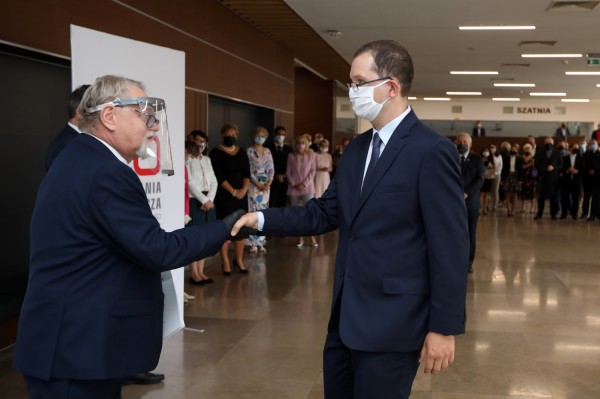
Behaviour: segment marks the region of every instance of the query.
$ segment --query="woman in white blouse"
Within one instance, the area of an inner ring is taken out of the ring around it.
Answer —
[[[206,154],[208,139],[207,134],[199,130],[193,130],[188,137],[188,144],[195,146],[195,151],[192,151],[186,161],[189,179],[188,187],[189,189],[190,220],[189,225],[196,225],[216,220],[216,214],[213,202],[217,191],[217,180],[210,159]],[[190,266],[191,276],[189,282],[200,285],[214,282],[204,272],[204,258],[191,263]]]

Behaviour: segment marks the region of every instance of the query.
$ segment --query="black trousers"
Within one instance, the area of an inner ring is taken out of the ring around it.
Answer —
[[[325,399],[405,399],[409,397],[414,379],[419,366],[418,362],[420,351],[408,352],[364,352],[348,348],[342,341],[339,334],[339,325],[341,293],[331,315],[324,351],[324,383]]]
[[[475,257],[476,247],[476,231],[479,214],[479,209],[471,209],[467,208],[468,218],[468,225],[470,242],[469,263],[469,267],[472,265]]]
[[[538,197],[538,207],[537,216],[541,217],[543,215],[545,206],[545,200],[549,198],[550,204],[550,212],[553,217],[557,215],[559,206],[558,195],[558,189],[555,184],[543,183],[541,186],[541,190]]]
[[[120,399],[121,395],[121,380],[53,380],[47,381],[28,376],[24,376],[30,399]]]
[[[582,211],[582,215],[587,216],[589,212],[590,203],[592,195],[593,187],[593,182],[591,178],[584,178],[583,181],[583,194]]]
[[[561,195],[561,215],[565,216],[569,213],[573,218],[577,218],[579,207],[580,183],[580,179],[569,179],[568,177],[562,182]]]
[[[275,179],[274,179],[271,185],[270,190],[269,207],[276,207],[278,208],[286,206],[288,184],[286,179],[282,184]]]

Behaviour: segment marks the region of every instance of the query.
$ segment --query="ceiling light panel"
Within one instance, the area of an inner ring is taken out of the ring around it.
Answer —
[[[535,87],[535,84],[533,83],[494,83],[494,86],[497,87]]]
[[[523,58],[580,58],[584,56],[582,54],[578,54],[572,53],[574,54],[521,54],[522,59]]]
[[[455,75],[497,75],[499,71],[450,71],[450,74]]]
[[[537,28],[534,26],[513,26],[497,25],[495,26],[459,26],[459,30],[534,30]]]

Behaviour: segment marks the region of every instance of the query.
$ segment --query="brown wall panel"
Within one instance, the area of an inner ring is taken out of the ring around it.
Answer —
[[[69,25],[74,24],[104,32],[175,49],[186,52],[186,85],[192,88],[277,109],[293,112],[293,54],[247,23],[214,0],[178,0],[169,2],[129,0],[126,4],[135,9],[107,0],[88,2],[73,0],[50,1],[36,0],[26,2],[18,0],[5,0],[0,18],[0,39],[21,45],[70,57],[70,36]],[[148,62],[160,62],[152,59],[148,54]]]
[[[296,68],[295,81],[296,81],[295,92],[294,136],[307,133],[313,135],[318,132],[322,133],[331,142],[334,128],[334,105],[333,94],[335,82],[328,80],[323,80],[304,68]]]

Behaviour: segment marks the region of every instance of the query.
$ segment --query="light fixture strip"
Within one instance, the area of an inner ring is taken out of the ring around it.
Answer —
[[[580,103],[587,103],[591,101],[588,99],[561,99],[561,102],[565,102]]]
[[[566,71],[565,73],[566,75],[579,76],[596,76],[600,75],[600,71]]]
[[[521,54],[522,59],[523,58],[580,58],[584,55],[580,54]]]
[[[450,74],[455,75],[498,75],[498,71],[450,71]]]
[[[459,30],[534,30],[537,28],[534,26],[519,26],[499,25],[494,25],[490,26],[459,26]]]
[[[492,98],[493,101],[520,101],[520,98]]]
[[[427,101],[449,101],[452,99],[445,97],[424,97],[424,100]]]
[[[566,93],[562,92],[530,92],[530,96],[566,96]]]
[[[482,95],[482,92],[469,92],[451,91],[447,91],[446,94],[449,95],[472,95],[477,96]]]
[[[497,87],[535,87],[535,84],[533,83],[494,83],[494,86]]]

